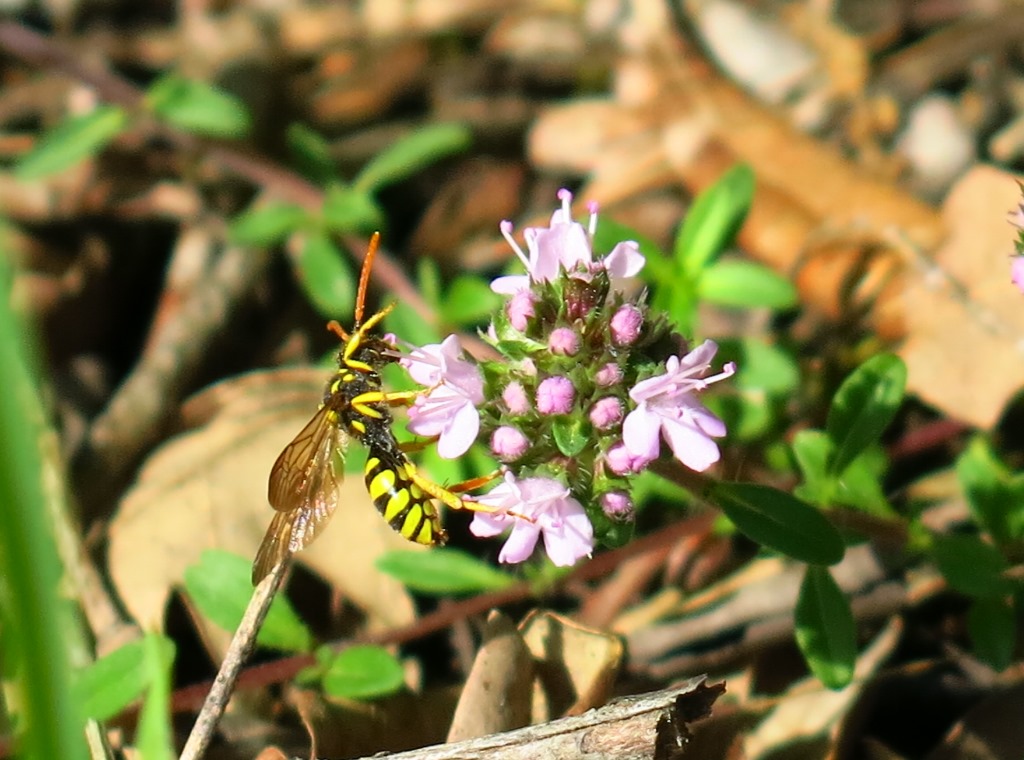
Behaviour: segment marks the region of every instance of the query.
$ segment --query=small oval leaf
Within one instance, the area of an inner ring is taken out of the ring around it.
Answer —
[[[170,124],[192,133],[225,138],[235,138],[244,136],[250,131],[251,123],[247,109],[238,98],[204,82],[188,79],[171,72],[154,82],[147,91],[146,102],[153,113]]]
[[[674,245],[674,258],[681,271],[694,278],[718,256],[731,241],[743,223],[752,202],[755,181],[753,172],[748,165],[741,164],[731,168],[713,185],[700,193],[685,218]]]
[[[795,635],[798,645],[813,673],[829,689],[838,689],[848,685],[853,676],[856,657],[856,628],[850,605],[828,570],[823,567],[811,565],[806,568],[794,613],[795,619]]]
[[[1007,561],[997,549],[977,536],[964,534],[934,535],[934,553],[940,571],[951,587],[968,596],[979,598],[991,598],[1004,596],[1012,591],[1012,584],[1003,575],[1008,566]]]
[[[232,632],[240,623],[253,592],[251,581],[251,562],[245,558],[220,550],[208,549],[201,554],[200,563],[187,567],[184,574],[186,590],[199,611],[217,625]],[[257,637],[257,642],[266,647],[295,652],[308,652],[312,645],[312,635],[283,595],[278,595],[274,600]]]
[[[717,483],[710,489],[709,498],[718,505],[738,529],[754,541],[798,560],[814,564],[831,565],[841,561],[844,553],[844,544],[838,532],[821,513],[806,503],[785,492],[764,485],[749,483]]]
[[[367,192],[343,186],[339,183],[332,183],[327,190],[323,208],[324,221],[329,230],[338,234],[349,234],[367,232],[383,227],[384,215],[372,197]]]
[[[31,180],[57,173],[100,151],[126,127],[128,117],[124,110],[115,106],[100,106],[91,113],[67,119],[40,138],[33,148],[18,161],[15,172],[19,180]]]
[[[356,286],[353,272],[346,258],[327,234],[317,231],[309,234],[298,257],[299,280],[310,302],[323,317],[331,319],[353,313]]]
[[[829,461],[829,473],[839,474],[866,448],[879,440],[898,410],[904,396],[907,377],[907,367],[899,357],[891,354],[881,354],[868,359],[848,376],[836,393],[828,413],[826,431],[835,446]]]
[[[368,194],[408,176],[448,155],[464,151],[471,143],[472,135],[468,127],[460,123],[428,125],[399,140],[369,161],[353,182],[353,188]]]
[[[122,646],[89,665],[75,675],[72,682],[72,696],[80,711],[82,717],[104,721],[117,715],[141,696],[149,685],[144,665],[146,644],[142,638]],[[173,641],[157,634],[148,634],[159,638],[167,659],[173,659],[175,647]]]
[[[380,647],[371,645],[356,645],[348,648],[339,653],[329,664],[322,678],[322,683],[325,693],[334,697],[356,699],[368,699],[393,693],[399,690],[404,682],[404,674],[401,664],[386,650]]]
[[[780,310],[793,308],[798,302],[798,295],[795,287],[788,279],[759,263],[740,260],[716,261],[703,270],[698,281],[698,294],[703,299],[726,307],[745,308],[763,307]]]
[[[378,558],[376,565],[381,571],[397,579],[413,590],[431,594],[472,593],[506,588],[515,582],[514,578],[465,552],[455,549],[445,548],[422,552],[399,551],[387,553]]]
[[[293,204],[279,203],[271,203],[258,207],[249,209],[233,219],[229,228],[229,236],[233,241],[242,245],[259,246],[269,246],[281,241],[308,221],[310,215],[302,208]]]

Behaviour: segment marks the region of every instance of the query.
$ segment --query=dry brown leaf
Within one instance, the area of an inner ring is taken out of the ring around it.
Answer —
[[[908,337],[900,352],[909,369],[908,389],[951,416],[982,428],[993,426],[1010,397],[1024,387],[1024,301],[1009,280],[1009,256],[1013,250],[1014,230],[1005,215],[1020,202],[1020,192],[1013,176],[990,166],[977,166],[956,183],[942,209],[951,234],[935,253],[933,263],[922,259],[914,276],[908,276],[904,299]]]
[[[165,607],[173,588],[181,584],[185,567],[197,562],[203,549],[217,548],[252,557],[273,515],[266,496],[268,474],[275,458],[315,411],[325,378],[323,369],[262,371],[221,383],[198,397],[186,412],[186,417],[209,416],[205,424],[171,439],[148,457],[134,486],[127,492],[110,527],[109,566],[115,586],[128,611],[144,627],[161,629]],[[413,549],[381,519],[368,497],[360,477],[349,477],[343,486],[339,510],[322,536],[296,559],[336,587],[368,614],[370,628],[401,626],[414,619],[413,603],[402,585],[374,568],[375,559],[384,551]]]
[[[548,611],[534,611],[519,626],[523,639],[533,656],[537,675],[533,698],[532,723],[538,724],[567,715],[578,715],[593,707],[605,704],[621,663],[624,649],[621,639],[617,636],[582,626],[567,618]]]
[[[447,738],[448,743],[466,740],[523,727],[529,725],[530,719],[534,671],[532,657],[515,625],[508,617],[497,611],[491,611],[483,635],[483,643],[478,651],[458,703]]]

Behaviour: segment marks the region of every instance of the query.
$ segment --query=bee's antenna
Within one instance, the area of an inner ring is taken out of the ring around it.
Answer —
[[[361,325],[364,309],[366,293],[368,286],[369,277],[373,262],[379,246],[380,232],[373,233],[370,239],[367,252],[362,266],[355,305],[354,322],[356,330]]]

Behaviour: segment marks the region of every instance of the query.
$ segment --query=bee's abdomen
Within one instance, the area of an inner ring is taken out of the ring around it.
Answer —
[[[412,479],[404,461],[374,447],[370,447],[364,471],[365,485],[376,507],[390,526],[408,540],[425,545],[435,545],[444,543],[446,536],[440,522],[438,513],[431,499]]]

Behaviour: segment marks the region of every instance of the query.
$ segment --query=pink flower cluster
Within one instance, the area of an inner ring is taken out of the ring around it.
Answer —
[[[603,258],[593,255],[593,238],[597,223],[597,207],[591,204],[588,228],[571,219],[571,194],[564,189],[548,227],[525,229],[526,253],[513,239],[511,222],[502,222],[501,229],[527,273],[494,279],[491,289],[509,297],[500,321],[497,317],[486,333],[503,360],[476,362],[466,357],[455,334],[438,344],[417,348],[401,360],[414,380],[426,388],[410,410],[410,430],[419,435],[437,439],[438,452],[447,459],[461,456],[479,439],[503,465],[503,481],[484,495],[469,498],[481,505],[469,529],[483,538],[511,530],[498,559],[504,563],[527,560],[541,537],[550,561],[563,567],[591,554],[595,544],[595,519],[605,526],[631,520],[634,512],[629,478],[660,456],[663,439],[678,462],[701,472],[720,459],[716,439],[726,434],[725,425],[699,401],[697,394],[736,371],[731,362],[715,375],[710,368],[718,346],[709,340],[690,351],[666,356],[658,346],[679,344],[664,316],[651,313],[642,296],[630,299],[624,289],[646,264],[635,241],[620,242]]]

